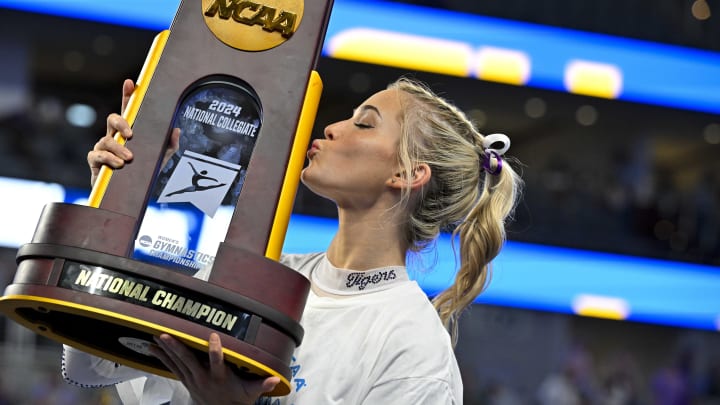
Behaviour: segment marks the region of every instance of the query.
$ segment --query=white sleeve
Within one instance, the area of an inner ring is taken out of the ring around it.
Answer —
[[[139,370],[120,365],[114,362],[100,358],[66,345],[63,345],[62,366],[62,375],[64,380],[69,383],[77,386],[90,388],[107,386],[132,379],[146,376],[147,374]]]
[[[364,405],[373,405],[382,403],[393,404],[434,405],[462,405],[463,401],[462,397],[458,398],[447,382],[433,378],[423,378],[412,377],[399,379],[389,381],[372,388],[362,403]]]

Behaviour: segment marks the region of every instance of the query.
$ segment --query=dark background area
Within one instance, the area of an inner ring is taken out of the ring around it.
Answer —
[[[313,137],[321,137],[323,126],[348,116],[365,98],[405,73],[417,77],[468,112],[483,133],[505,132],[513,139],[510,155],[518,159],[527,187],[508,237],[513,240],[720,266],[720,117],[716,115],[424,73],[322,58],[318,67],[325,86]],[[465,316],[458,351],[466,386],[466,404],[557,404],[537,400],[545,381],[562,381],[586,394],[586,404],[661,404],[662,393],[654,390],[681,382],[694,404],[720,404],[720,340],[714,332],[594,319],[505,307],[476,306]],[[90,190],[85,155],[105,132],[105,116],[119,110],[122,79],[137,77],[156,31],[0,9],[0,175],[59,183],[67,187]],[[717,14],[703,20],[693,15],[707,9],[720,14],[720,2],[654,0],[585,2],[573,0],[425,1],[402,2],[709,50],[720,51],[720,19]],[[71,390],[59,379],[59,346],[11,324],[3,324],[0,387],[13,404],[116,403],[113,391]],[[335,207],[300,187],[294,212],[334,218]],[[66,108],[77,103],[91,105],[97,114],[95,122],[84,128],[66,121]],[[1,249],[2,279],[8,283],[14,271],[14,250]],[[622,393],[635,392],[636,401],[618,399]],[[19,378],[18,367],[27,370],[33,377]]]
[[[585,1],[565,0],[536,1],[530,0],[493,0],[477,1],[455,0],[389,0],[393,2],[421,5],[437,8],[526,22],[650,41],[709,50],[720,50],[720,26],[717,15],[720,11],[720,3],[716,0],[634,0],[630,1],[618,0]]]

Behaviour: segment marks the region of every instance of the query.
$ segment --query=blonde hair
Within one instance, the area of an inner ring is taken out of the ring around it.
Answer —
[[[498,254],[505,241],[505,222],[512,214],[522,186],[522,181],[505,158],[502,163],[491,156],[485,156],[484,138],[461,110],[434,93],[423,84],[407,78],[401,78],[387,88],[400,90],[402,104],[401,127],[402,133],[398,157],[404,173],[412,173],[417,164],[424,163],[431,167],[431,178],[418,195],[411,200],[410,188],[403,190],[401,201],[408,208],[405,229],[405,241],[410,251],[421,251],[430,245],[442,231],[452,231],[453,240],[460,236],[460,266],[453,284],[434,298],[433,302],[445,326],[451,333],[454,345],[457,341],[457,322],[460,315],[485,288],[489,281],[490,263]],[[491,174],[482,168],[483,159],[488,159],[493,172],[502,164],[498,174]]]

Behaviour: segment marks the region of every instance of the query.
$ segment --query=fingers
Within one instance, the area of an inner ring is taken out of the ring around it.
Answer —
[[[120,145],[113,137],[108,135],[102,138],[97,142],[92,150],[88,154],[88,163],[91,169],[98,169],[103,165],[107,165],[115,169],[120,168],[124,165],[126,161],[132,160],[133,156],[132,152],[123,145]]]
[[[154,340],[157,346],[150,345],[149,350],[153,356],[157,358],[175,375],[179,375],[179,371],[176,367],[175,364],[166,353],[166,351],[162,347],[161,342],[159,337],[154,337]]]
[[[247,397],[252,398],[256,398],[264,394],[271,392],[280,382],[280,378],[276,376],[272,376],[261,380],[257,380],[247,381],[243,384],[243,388]]]
[[[170,151],[174,154],[179,148],[179,143],[181,131],[180,128],[174,128],[171,134],[170,138],[168,142],[168,151]]]
[[[107,119],[106,132],[106,136],[114,137],[114,134],[119,132],[125,139],[130,139],[133,135],[132,130],[128,122],[121,116],[114,113],[109,115]]]
[[[132,154],[127,148],[117,143],[111,136],[105,136],[98,141],[92,150],[87,153],[87,160],[91,173],[91,186],[94,186],[99,174],[101,167],[105,165],[113,169],[118,169],[123,167],[126,162],[132,159]]]
[[[114,153],[106,150],[98,149],[100,144],[107,143],[104,138],[97,143],[95,149],[88,152],[87,161],[93,175],[105,164],[113,169],[118,169],[123,167],[126,161],[118,156]]]
[[[194,373],[192,371],[193,369],[198,370],[201,368],[195,357],[186,346],[167,334],[162,334],[154,339],[165,354],[158,357],[184,384],[193,384]]]
[[[164,167],[167,162],[172,156],[179,148],[180,128],[174,128],[169,138],[167,148],[164,155],[161,167]]]
[[[98,169],[103,165],[107,165],[114,169],[121,168],[125,162],[131,160],[133,156],[132,152],[127,148],[119,143],[114,139],[114,135],[117,131],[126,139],[132,138],[132,131],[128,123],[122,117],[117,114],[111,114],[107,120],[107,126],[106,135],[97,142],[92,150],[88,154],[88,163],[91,169]]]
[[[224,363],[224,359],[221,342],[219,335],[215,333],[211,333],[209,340],[209,350],[208,354],[209,358],[210,373],[213,378],[220,379],[225,379],[227,368]]]
[[[135,88],[135,85],[133,81],[129,79],[126,79],[123,84],[122,93],[121,114],[124,114],[126,108],[128,104],[133,92]]]
[[[208,351],[210,370],[211,376],[217,380],[223,381],[226,377],[226,373],[230,371],[225,364],[220,337],[217,333],[211,333],[209,340],[209,353]],[[265,379],[245,382],[247,395],[251,397],[259,396],[264,393],[272,391],[276,385],[280,383],[280,377],[273,376]]]
[[[192,396],[194,403],[201,405],[227,403],[230,397],[233,404],[254,403],[260,395],[270,392],[280,383],[281,379],[277,376],[260,379],[248,378],[250,379],[241,378],[230,370],[224,361],[223,349],[220,336],[214,332],[208,337],[209,349],[208,354],[209,366],[203,366],[190,349],[178,340],[167,334],[162,334],[154,339],[157,345],[150,348],[152,354],[160,360],[185,386]]]

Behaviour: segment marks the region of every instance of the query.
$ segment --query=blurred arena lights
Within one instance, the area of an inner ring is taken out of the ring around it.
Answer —
[[[510,241],[493,263],[492,281],[489,287],[476,301],[480,303],[547,311],[709,330],[716,330],[720,311],[720,269],[712,266],[660,260]],[[89,191],[65,188],[59,185],[0,177],[0,194],[13,197],[0,200],[1,219],[6,226],[0,228],[0,247],[15,248],[30,241],[42,208],[47,202],[63,202],[85,205]],[[452,283],[458,259],[449,234],[442,234],[431,251],[409,256],[408,265],[411,275],[430,297],[435,295]],[[337,220],[296,214],[291,217],[283,249],[284,253],[302,253],[324,251],[329,244],[337,228]],[[205,249],[217,245],[222,237],[203,224],[203,220],[192,212],[176,210],[167,221],[143,224],[148,227],[172,226],[188,230],[192,239]],[[224,216],[230,217],[231,212],[223,212]]]
[[[695,0],[691,8],[691,10],[693,17],[699,20],[703,21],[709,19],[711,16],[711,10],[706,0]]]
[[[376,0],[335,0],[323,50],[323,56],[439,73],[594,96],[720,114],[720,53],[613,36],[520,22],[427,7]],[[85,19],[160,31],[169,28],[180,0],[124,0],[120,2],[99,2],[92,0],[55,1],[51,0],[0,0],[0,7]],[[78,68],[79,59],[70,57],[69,68]],[[707,2],[698,0],[698,8]]]
[[[96,111],[91,105],[75,103],[69,106],[66,111],[66,120],[72,125],[77,127],[88,128],[95,124],[97,117]]]

